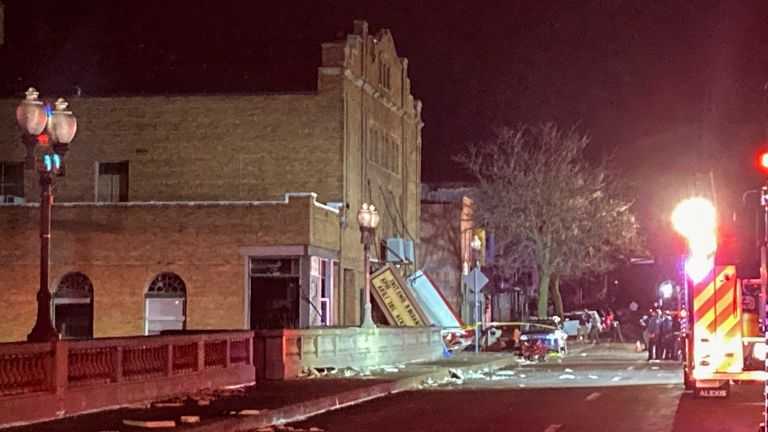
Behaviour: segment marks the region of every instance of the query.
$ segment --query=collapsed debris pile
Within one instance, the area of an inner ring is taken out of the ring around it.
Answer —
[[[403,363],[396,365],[389,365],[373,366],[364,368],[348,367],[339,369],[331,367],[325,368],[320,368],[306,367],[298,374],[298,378],[311,379],[325,377],[331,377],[338,378],[340,375],[346,378],[357,377],[371,377],[375,375],[380,375],[390,373],[395,373],[399,372],[406,367]]]
[[[208,388],[200,390],[194,393],[183,395],[168,399],[152,403],[151,407],[182,407],[189,403],[198,405],[199,406],[208,406],[215,399],[237,395],[241,395],[245,393],[245,387],[226,387],[213,389]]]

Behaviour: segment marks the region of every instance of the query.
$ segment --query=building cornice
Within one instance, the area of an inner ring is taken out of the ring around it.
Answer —
[[[52,204],[55,207],[93,207],[97,208],[110,207],[202,207],[229,206],[236,206],[240,207],[270,205],[281,205],[288,204],[291,198],[311,197],[314,206],[339,215],[340,210],[316,201],[317,194],[313,192],[292,192],[284,194],[284,200],[246,201],[139,201],[117,202],[61,202]],[[0,208],[7,207],[39,207],[39,203],[0,203]]]

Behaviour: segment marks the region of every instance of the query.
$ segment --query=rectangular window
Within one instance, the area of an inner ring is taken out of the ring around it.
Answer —
[[[379,83],[385,90],[390,90],[390,66],[386,63],[384,59],[381,59],[379,65]]]
[[[96,189],[96,202],[127,202],[129,199],[128,193],[129,179],[129,161],[123,161],[121,162],[100,162],[98,165],[98,173]]]
[[[16,199],[22,199],[24,196],[24,167],[22,162],[12,162],[0,161],[0,203],[15,202]]]

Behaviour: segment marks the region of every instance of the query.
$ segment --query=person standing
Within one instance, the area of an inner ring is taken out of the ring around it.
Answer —
[[[590,318],[589,335],[589,341],[595,344],[600,344],[599,333],[599,327],[600,325],[599,318],[596,313],[592,313],[588,313]]]
[[[649,319],[647,324],[648,346],[648,361],[659,359],[659,348],[661,324],[660,314],[660,310],[654,310],[651,317]]]
[[[643,346],[642,344],[643,351],[648,351],[648,325],[649,315],[643,315],[639,322],[640,326],[642,330],[642,340]]]
[[[614,312],[609,308],[605,314],[604,323],[604,328],[608,333],[611,338],[611,342],[615,341],[615,336],[613,330],[613,325],[615,321]]]
[[[588,336],[587,331],[589,330],[587,325],[590,319],[589,314],[585,308],[579,316],[579,325],[577,335],[577,340],[581,342],[585,342]]]
[[[664,312],[664,317],[661,324],[662,344],[663,349],[662,352],[662,358],[665,360],[673,360],[673,355],[674,337],[673,320],[671,315],[669,311]]]

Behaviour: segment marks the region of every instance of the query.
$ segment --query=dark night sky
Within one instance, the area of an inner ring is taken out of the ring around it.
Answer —
[[[741,207],[741,193],[762,183],[749,163],[762,140],[767,117],[762,86],[768,77],[768,2],[728,1],[442,1],[216,1],[6,0],[6,45],[0,48],[0,94],[19,94],[31,84],[47,95],[69,94],[77,82],[86,94],[244,92],[281,89],[285,91],[314,88],[321,44],[351,32],[353,18],[368,19],[371,29],[390,28],[400,55],[408,58],[413,93],[424,102],[424,181],[461,180],[451,158],[468,143],[488,138],[493,126],[551,120],[566,126],[577,124],[592,137],[591,155],[616,152],[616,163],[632,186],[630,191],[649,235],[662,235],[654,228],[666,221],[675,201],[691,192],[699,173],[713,169],[722,214]]]

